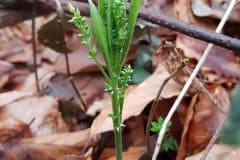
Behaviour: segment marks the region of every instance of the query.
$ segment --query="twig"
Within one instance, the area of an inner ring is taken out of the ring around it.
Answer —
[[[198,73],[201,67],[205,61],[213,46],[213,44],[211,43],[209,43],[203,54],[195,68],[183,88],[173,105],[164,121],[158,137],[154,152],[152,159],[152,160],[156,160],[161,146],[162,140],[164,136],[167,126],[171,118],[175,112],[181,101],[184,96],[192,83],[194,79]],[[220,33],[224,26],[236,2],[236,0],[231,0],[231,1],[225,13],[218,26],[216,30],[216,33]]]
[[[139,18],[141,18],[146,21],[165,27],[184,34],[207,42],[212,43],[221,47],[229,49],[235,52],[240,52],[240,40],[225,35],[219,34],[197,26],[188,24],[184,22],[178,20],[167,16],[163,14],[154,15],[148,11],[142,10],[139,14]],[[89,15],[89,11],[87,3],[74,1],[74,5],[81,11],[82,15],[87,16]],[[52,6],[48,4],[46,4],[46,2],[39,1],[40,7],[44,10],[49,10],[47,11],[55,10],[55,6]],[[61,1],[63,5],[63,9],[65,13],[69,13],[68,8],[66,4],[66,0]],[[28,2],[33,2],[33,0],[28,0]],[[12,20],[11,24],[15,23],[13,21],[15,20]],[[26,20],[29,17],[25,17]],[[0,25],[0,27],[5,27],[1,25]]]
[[[186,23],[167,16],[163,14],[153,15],[153,14],[143,10],[143,11],[139,13],[139,18],[141,18],[146,21],[174,30],[174,31],[182,33],[191,37],[205,41],[231,50],[235,52],[240,52],[240,40],[236,39],[237,38],[232,38],[228,36],[213,32],[195,25],[189,24]]]
[[[149,138],[150,140],[150,130],[151,124],[153,117],[153,116],[156,111],[157,104],[160,99],[160,96],[164,88],[169,81],[171,79],[183,68],[185,67],[187,63],[183,60],[175,70],[164,80],[158,91],[157,95],[154,100],[151,106],[150,112],[148,118],[147,124],[145,132],[146,134],[146,140],[148,151],[151,155],[152,154],[151,152]]]
[[[37,0],[34,0],[34,4],[32,10],[32,41],[33,57],[33,64],[35,79],[36,83],[36,87],[38,95],[41,95],[40,85],[39,82],[39,78],[37,70],[37,60],[36,45],[36,41],[35,36],[36,38],[35,27],[35,19],[37,11]]]
[[[83,99],[82,98],[80,93],[77,87],[74,82],[72,75],[71,76],[70,66],[68,54],[67,52],[64,52],[66,65],[66,68],[68,79],[71,85],[74,90],[74,91],[79,99],[82,106],[82,109],[86,110],[86,105]],[[60,0],[55,0],[55,2],[57,6],[56,9],[57,7],[57,11],[59,18],[59,22],[60,20],[59,26],[62,32],[62,36],[63,36],[62,38],[64,39],[64,30],[62,22],[64,18],[64,13],[60,2],[58,1]],[[62,45],[66,45],[64,40],[64,44]]]

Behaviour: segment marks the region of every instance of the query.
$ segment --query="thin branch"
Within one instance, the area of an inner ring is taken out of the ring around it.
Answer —
[[[221,47],[229,49],[235,52],[240,52],[240,40],[235,38],[230,37],[222,34],[216,33],[192,24],[188,24],[171,17],[169,17],[163,14],[154,15],[148,11],[143,11],[139,13],[139,18],[141,18],[146,21],[155,24],[171,29],[177,32],[182,33],[191,37],[202,40],[207,42],[212,43]]]
[[[68,54],[67,52],[64,52],[66,65],[66,68],[68,79],[71,85],[74,90],[74,91],[79,99],[82,106],[82,109],[86,110],[86,105],[83,99],[82,98],[80,93],[77,87],[74,82],[72,75],[71,76],[70,66]],[[62,22],[64,18],[64,13],[60,2],[58,1],[60,0],[55,0],[56,5],[57,7],[56,6],[57,10],[56,8],[59,17],[60,23],[59,22],[59,27],[62,32],[62,36],[63,36],[62,38],[64,39],[64,33],[63,22]],[[66,45],[64,40],[64,44],[62,45]]]
[[[157,108],[157,104],[160,99],[160,96],[164,88],[169,81],[170,80],[183,68],[187,65],[186,64],[183,60],[175,70],[164,80],[158,91],[157,95],[154,100],[151,106],[150,112],[148,118],[146,129],[145,131],[146,135],[146,142],[149,154],[151,155],[152,153],[150,152],[152,152],[150,148],[150,140],[149,142],[150,136],[150,130],[151,124],[154,114],[155,113]]]
[[[235,52],[240,52],[240,40],[235,38],[230,37],[225,35],[219,34],[200,27],[183,22],[171,17],[169,17],[163,14],[154,15],[148,11],[144,10],[141,10],[138,17],[148,22],[162,26],[184,34],[207,42],[212,43],[221,47],[229,49]],[[83,2],[73,1],[73,5],[77,7],[81,11],[82,15],[87,16],[89,16],[89,11],[88,4]],[[40,4],[39,9],[51,11],[55,10],[56,7],[44,1],[39,1],[38,3]],[[67,2],[68,1],[65,0],[61,1],[62,6],[65,13],[69,13],[68,11]],[[27,0],[27,2],[33,2],[33,0]],[[13,24],[15,20],[12,20],[11,24]],[[29,17],[25,17],[26,20]],[[0,27],[5,27],[1,25],[0,25]]]
[[[195,68],[183,88],[173,105],[170,110],[165,120],[164,121],[158,137],[154,152],[152,159],[152,160],[156,160],[157,158],[158,153],[159,153],[162,141],[168,124],[171,118],[175,112],[189,88],[199,71],[201,67],[205,61],[211,50],[213,46],[213,44],[209,43],[203,54]],[[216,30],[216,33],[220,33],[224,26],[231,12],[235,5],[236,1],[237,0],[231,0],[231,1],[225,13],[218,26]]]
[[[36,45],[36,39],[35,26],[36,22],[35,24],[35,19],[37,11],[37,0],[34,0],[34,4],[32,10],[32,42],[33,58],[33,64],[35,79],[36,87],[38,95],[41,95],[40,85],[39,82],[39,78],[37,70],[37,60]]]

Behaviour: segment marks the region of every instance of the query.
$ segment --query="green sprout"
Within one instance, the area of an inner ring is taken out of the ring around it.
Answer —
[[[86,45],[89,49],[89,58],[95,61],[98,67],[102,73],[106,80],[105,91],[109,92],[112,98],[112,111],[109,115],[112,119],[113,123],[115,139],[116,156],[117,160],[122,160],[122,116],[123,104],[125,95],[125,91],[131,78],[133,71],[130,66],[124,67],[124,63],[131,43],[136,22],[138,13],[141,7],[142,0],[132,0],[128,11],[127,13],[127,9],[125,0],[98,0],[98,7],[96,7],[92,0],[88,0],[89,4],[90,12],[90,27],[86,22],[85,18],[81,15],[79,10],[73,6],[69,4],[69,10],[73,15],[72,19],[69,22],[73,24],[82,31],[78,36],[82,39],[82,44]],[[106,71],[96,58],[97,48],[99,48],[103,56],[106,66]],[[98,47],[95,47],[95,41]]]
[[[169,151],[170,150],[176,150],[178,145],[177,144],[176,140],[171,136],[170,135],[166,135],[163,140],[163,142],[162,147],[165,152]],[[152,122],[151,124],[152,126],[150,130],[155,133],[159,133],[162,127],[164,120],[162,117],[160,117],[157,122]],[[172,122],[169,122],[167,125],[166,133],[169,132],[170,128],[172,124]]]

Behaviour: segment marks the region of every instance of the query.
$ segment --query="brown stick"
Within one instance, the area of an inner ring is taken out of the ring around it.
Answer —
[[[160,96],[164,88],[169,81],[170,80],[183,68],[186,66],[186,62],[183,60],[175,70],[164,80],[158,91],[157,95],[154,100],[151,106],[150,112],[148,118],[146,129],[145,131],[146,135],[146,142],[149,154],[153,154],[151,152],[149,140],[150,138],[150,129],[152,120],[155,112],[156,112],[157,104],[160,99]]]
[[[139,13],[139,18],[145,20],[154,24],[160,25],[173,30],[201,40],[212,43],[214,44],[234,51],[240,53],[240,40],[224,35],[215,33],[206,29],[193,25],[188,24],[186,23],[167,16],[163,14],[155,15],[147,11],[143,10]],[[88,4],[83,2],[75,1],[70,2],[75,6],[80,9],[81,13],[86,16],[88,16],[89,15]],[[45,1],[39,1],[39,6],[41,7],[40,11],[42,9],[55,10],[55,6]],[[61,5],[62,4],[64,12],[68,13],[68,7],[67,5],[68,1],[62,1]],[[32,0],[26,0],[24,1],[30,2],[34,1]]]
[[[36,0],[34,0],[34,6],[32,10],[32,46],[33,50],[32,48],[33,54],[33,64],[34,70],[35,80],[37,92],[39,96],[41,95],[41,91],[39,82],[39,78],[37,70],[37,60],[36,45],[36,40],[35,25],[35,19],[37,11],[37,5]]]
[[[73,78],[71,74],[70,68],[70,64],[68,54],[67,52],[64,52],[66,65],[66,68],[68,79],[74,91],[79,99],[82,106],[83,111],[84,110],[86,109],[86,105],[80,93],[80,92],[74,82]],[[57,10],[56,8],[59,18],[59,20],[61,23],[59,23],[59,27],[62,32],[62,37],[64,40],[64,35],[63,22],[62,24],[63,19],[64,15],[63,15],[64,13],[61,5],[59,1],[60,0],[55,0],[57,8]],[[65,45],[66,45],[66,44],[62,44]],[[63,42],[65,43],[65,41]]]

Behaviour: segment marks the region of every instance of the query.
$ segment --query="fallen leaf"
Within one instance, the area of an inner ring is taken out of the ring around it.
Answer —
[[[140,158],[145,151],[146,153],[146,148],[144,147],[130,147],[127,151],[123,152],[123,153],[122,155],[124,160],[136,160]],[[114,160],[116,159],[115,155],[114,157],[109,158],[106,160]]]
[[[70,70],[72,74],[77,73],[81,71],[86,71],[84,72],[93,71],[98,71],[97,65],[96,65],[94,61],[89,59],[88,50],[86,46],[82,45],[80,39],[75,35],[74,35],[67,41],[67,45],[69,49],[70,48],[72,52],[69,54],[68,55],[69,60]],[[53,70],[57,72],[64,73],[66,73],[66,62],[65,55],[61,55],[63,54],[59,55],[57,60],[55,64],[54,65],[44,64],[44,67],[48,68],[49,70]],[[105,65],[103,58],[99,52],[96,57],[99,60],[100,64]]]
[[[30,126],[31,132],[35,135],[48,135],[48,134],[64,132],[68,131],[68,129],[66,125],[62,119],[60,112],[58,110],[58,103],[56,99],[52,97],[48,96],[43,96],[45,97],[26,97],[22,98],[17,101],[12,102],[1,108],[0,113],[0,117],[5,116],[13,117],[15,119],[20,121],[25,124],[29,124]]]
[[[24,160],[28,159],[41,160],[49,160],[53,159],[64,160],[91,160],[91,157],[92,149],[91,149],[86,153],[82,155],[79,154],[79,149],[82,149],[81,148],[73,146],[56,145],[48,144],[42,144],[26,143],[16,142],[12,142],[10,143],[4,143],[0,144],[0,154],[1,152],[0,159],[3,160]]]
[[[208,97],[205,93],[197,93],[193,98],[187,113],[181,140],[178,151],[177,160],[181,160],[187,156],[197,153],[203,150],[219,125],[224,120],[224,116],[217,108]],[[229,97],[227,91],[219,85],[211,85],[208,89],[211,94],[216,98],[224,111],[227,112],[230,106]]]
[[[211,0],[210,4],[203,0],[191,0],[191,6],[193,14],[198,17],[203,17],[208,18],[210,17],[220,19],[222,18],[224,14],[229,3],[227,1]],[[240,12],[239,8],[235,7],[232,12],[230,16],[229,17],[228,21],[237,23],[240,22],[240,17],[239,10]]]
[[[14,69],[14,65],[11,64],[7,62],[3,61],[0,60],[0,88],[2,88],[9,80],[9,73]]]
[[[148,78],[142,83],[132,90],[126,95],[123,109],[123,113],[122,117],[123,121],[133,116],[136,116],[140,114],[144,109],[147,105],[149,103],[154,99],[157,93],[159,88],[162,84],[165,79],[169,76],[169,74],[165,68],[161,65],[159,65],[155,72]],[[111,103],[109,99],[108,98],[105,103],[104,107],[100,114],[96,117],[91,127],[91,135],[92,135],[108,131],[113,129],[112,123],[112,119],[108,117],[108,114],[111,113]],[[174,81],[170,80],[165,87],[162,93],[161,97],[166,98],[170,98],[174,96],[178,95],[181,86],[177,85]]]
[[[89,138],[90,134],[90,129],[85,129],[87,130],[75,131],[77,132],[60,133],[52,134],[44,136],[39,136],[31,138],[28,138],[21,140],[22,142],[40,144],[49,144],[60,145],[69,146],[82,147],[91,140]]]
[[[8,142],[14,140],[18,140],[23,138],[27,138],[32,136],[32,134],[29,128],[29,124],[21,123],[23,122],[19,120],[8,116],[9,115],[3,116],[5,115],[1,115],[0,118],[0,142]]]
[[[8,91],[10,92],[5,92],[0,94],[0,107],[2,107],[8,104],[20,99],[24,97],[27,97],[32,95],[32,93],[28,92],[12,91]]]
[[[208,154],[207,158],[205,159],[208,160],[239,160],[240,154],[240,148],[236,148],[224,145],[219,144],[215,144]],[[202,156],[204,152],[203,150],[202,152],[201,152],[197,154],[186,158],[185,160],[200,160],[200,159]]]
[[[24,82],[16,86],[14,89],[19,91],[28,92],[35,94],[37,93],[36,85],[35,74],[33,73],[29,75],[24,81]],[[52,72],[52,71],[41,68],[38,68],[38,73],[40,89],[42,90],[47,83],[49,82],[50,78],[54,76],[55,74],[55,72]]]
[[[216,22],[214,20],[207,18],[199,18],[193,15],[191,8],[191,0],[182,0],[180,1],[174,1],[174,9],[175,17],[180,20],[190,24],[193,24],[201,27],[206,28],[210,30],[214,30],[216,27]]]
[[[205,62],[203,66],[203,70],[205,67],[205,69],[215,71],[218,75],[227,77],[230,81],[231,79],[229,78],[234,78],[239,79],[240,75],[240,72],[239,67],[240,69],[239,57],[237,57],[232,53],[234,52],[218,47],[219,46],[214,46]],[[176,43],[177,47],[181,48],[184,52],[185,56],[191,58],[200,59],[201,56],[206,46],[206,43],[181,34],[178,34],[177,40]]]
[[[39,31],[38,32],[38,39],[41,43],[50,48],[60,53],[66,53],[70,52],[69,48],[66,45],[64,37],[65,32],[74,28],[73,27],[70,23],[67,22],[67,18],[65,17],[62,18],[57,15],[57,16],[47,23],[41,27]]]

